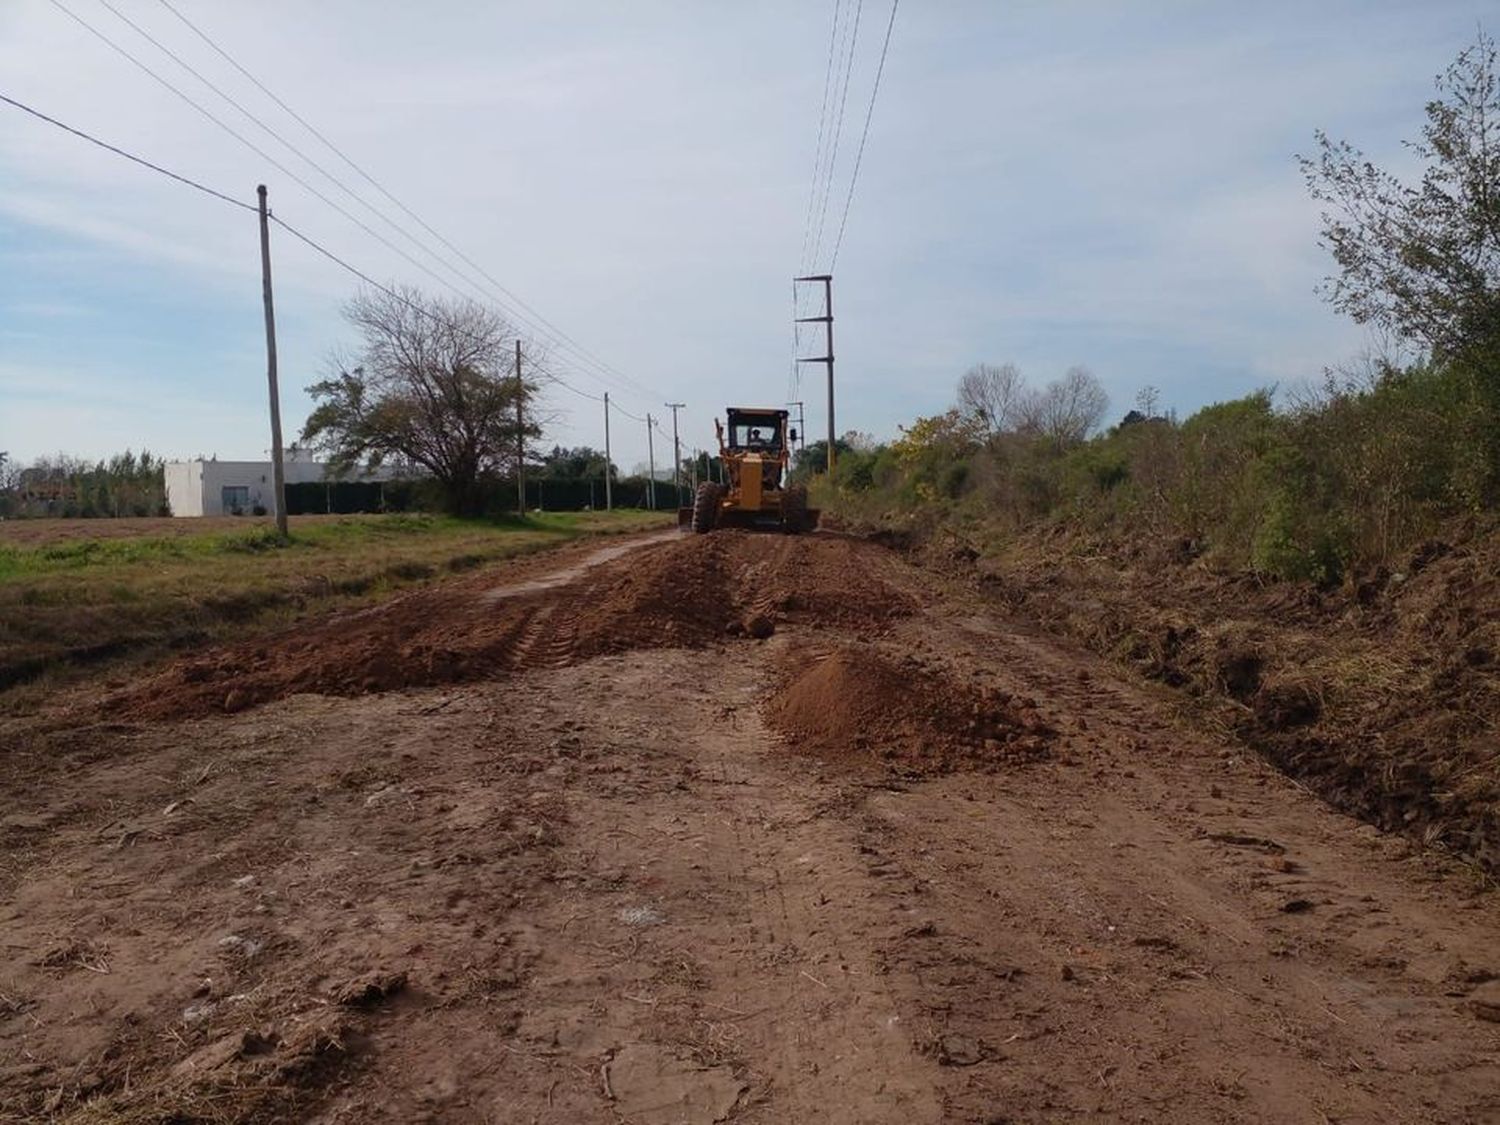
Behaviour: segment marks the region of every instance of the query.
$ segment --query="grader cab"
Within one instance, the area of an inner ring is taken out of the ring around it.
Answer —
[[[704,534],[722,527],[767,528],[794,534],[816,528],[819,512],[808,508],[805,486],[787,484],[791,443],[797,435],[788,428],[789,414],[783,409],[727,408],[727,426],[715,419],[725,482],[705,481],[698,486],[692,507],[679,509],[679,526],[690,527],[694,533]]]

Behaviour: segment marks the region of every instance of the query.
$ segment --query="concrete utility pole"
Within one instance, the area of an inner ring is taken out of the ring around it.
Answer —
[[[257,185],[263,287],[264,314],[267,345],[267,364],[272,443],[272,468],[275,516],[278,535],[284,539],[288,537],[288,527],[284,487],[283,444],[280,413],[269,233],[269,217],[266,185]]]
[[[605,447],[606,459],[604,471],[605,478],[606,510],[612,510],[612,502],[610,432],[609,393],[606,390],[604,394]]]
[[[652,419],[648,411],[646,415],[646,425],[648,440],[648,505],[651,510],[656,510],[656,504],[654,458],[654,446],[652,430]]]
[[[516,403],[517,437],[517,456],[518,514],[524,518],[526,508],[524,473],[524,435],[523,412],[524,387],[521,374],[522,351],[521,341],[517,337],[515,345]]]
[[[794,282],[819,282],[823,283],[825,300],[823,316],[797,318],[797,323],[812,322],[825,324],[826,353],[821,357],[798,358],[799,363],[822,363],[826,365],[828,410],[827,469],[830,475],[834,468],[835,458],[834,362],[833,317],[831,300],[831,273],[794,278]]]
[[[676,505],[680,507],[682,503],[680,487],[681,466],[680,445],[678,435],[678,410],[685,407],[685,403],[666,403],[667,407],[672,410],[673,418],[673,436],[674,470],[673,474],[674,494]]]

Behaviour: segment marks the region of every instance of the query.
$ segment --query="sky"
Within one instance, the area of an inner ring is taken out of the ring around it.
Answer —
[[[162,0],[0,0],[0,93],[248,204],[265,182],[275,214],[372,278],[483,299],[519,320],[562,383],[545,391],[548,443],[603,446],[603,391],[609,391],[614,461],[628,469],[647,457],[646,413],[670,433],[675,400],[684,448],[708,446],[723,407],[804,401],[809,436],[827,432],[826,387],[818,364],[792,376],[792,276],[828,270],[891,8],[887,0],[536,2],[349,0],[171,0],[176,9],[489,277],[479,277],[193,33]],[[958,377],[975,362],[1014,362],[1038,385],[1082,363],[1104,382],[1116,418],[1148,384],[1179,414],[1267,386],[1290,387],[1358,354],[1369,341],[1315,292],[1332,268],[1296,160],[1320,128],[1400,172],[1414,168],[1401,142],[1418,137],[1435,75],[1500,12],[1495,0],[1227,2],[905,0],[899,7],[834,275],[837,428],[894,437],[900,424],[951,406]],[[0,102],[0,447],[21,461],[59,452],[94,458],[127,448],[180,457],[262,458],[269,445],[257,216],[122,160]],[[305,387],[328,374],[330,353],[355,341],[339,309],[362,282],[273,226],[272,249],[284,425],[290,440],[312,409]],[[258,147],[255,152],[81,26],[70,11]],[[250,111],[245,117],[120,18],[124,15]],[[424,272],[297,182],[299,177],[427,268]],[[360,203],[261,128],[267,126],[365,200]]]

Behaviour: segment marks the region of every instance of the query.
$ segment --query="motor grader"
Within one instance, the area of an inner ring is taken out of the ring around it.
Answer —
[[[797,435],[788,428],[789,415],[786,410],[732,407],[726,409],[727,425],[715,419],[721,465],[727,478],[725,482],[704,481],[698,485],[692,507],[679,508],[679,525],[701,535],[725,527],[778,529],[792,535],[816,528],[819,512],[807,507],[806,487],[787,483],[791,443]]]

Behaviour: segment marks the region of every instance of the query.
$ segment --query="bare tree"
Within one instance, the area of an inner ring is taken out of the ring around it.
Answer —
[[[1022,428],[1045,436],[1061,447],[1081,442],[1098,427],[1108,406],[1108,396],[1098,379],[1085,366],[1073,366],[1061,379],[1051,382],[1041,392],[1028,396],[1022,406]]]
[[[518,386],[513,374],[515,330],[498,312],[470,301],[428,297],[415,287],[361,292],[345,305],[345,315],[362,339],[351,361],[335,356],[333,376],[307,388],[318,404],[304,426],[301,439],[327,452],[336,466],[376,465],[399,458],[428,470],[443,489],[451,511],[475,515],[483,508],[483,478],[514,471],[518,458],[517,395],[522,401],[526,437],[540,436],[540,429],[528,406],[536,391],[533,382]]]
[[[1145,419],[1152,419],[1156,417],[1160,398],[1159,388],[1148,384],[1138,391],[1135,400],[1138,408]]]
[[[976,420],[992,435],[1016,429],[1021,421],[1022,408],[1027,391],[1023,375],[1014,363],[1007,362],[998,366],[981,363],[969,369],[960,379],[958,391],[959,407],[964,414]]]

